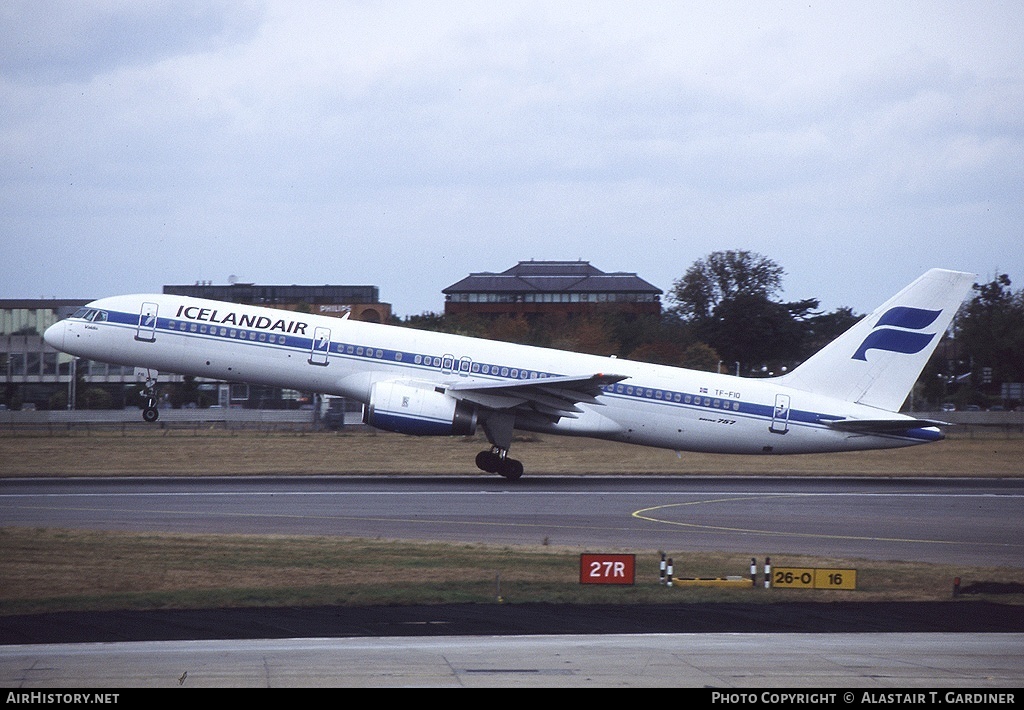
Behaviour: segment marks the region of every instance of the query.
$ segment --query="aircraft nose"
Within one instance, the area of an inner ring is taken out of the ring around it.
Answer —
[[[48,327],[44,332],[43,337],[45,342],[54,349],[63,351],[66,326],[65,322],[58,322]]]

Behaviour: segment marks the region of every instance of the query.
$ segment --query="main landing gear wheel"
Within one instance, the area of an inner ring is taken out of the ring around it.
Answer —
[[[157,408],[153,407],[146,407],[143,411],[143,418],[145,422],[151,423],[157,421],[159,414]]]
[[[501,451],[481,451],[476,457],[476,466],[487,473],[496,473],[510,480],[517,480],[523,475],[524,467],[520,461],[503,456]]]

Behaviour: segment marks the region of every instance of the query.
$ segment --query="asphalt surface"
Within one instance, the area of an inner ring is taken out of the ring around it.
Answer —
[[[507,545],[561,545],[588,550],[663,550],[676,559],[676,576],[692,576],[680,556],[684,552],[734,552],[759,559],[768,556],[784,567],[787,554],[837,559],[897,560],[972,567],[1024,567],[1024,479],[877,479],[721,477],[557,477],[526,479],[514,482],[451,477],[272,477],[39,479],[4,480],[0,489],[0,520],[9,526],[197,533],[306,535]]]
[[[752,633],[951,632],[994,633],[1024,632],[1024,607],[963,598],[947,602],[859,603],[701,604],[633,605],[485,604],[362,607],[258,608],[84,612],[68,612],[0,617],[0,641],[1,645],[141,641],[458,636],[640,634],[663,633]]]

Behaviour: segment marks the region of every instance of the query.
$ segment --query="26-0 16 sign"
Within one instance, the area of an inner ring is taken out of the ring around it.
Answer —
[[[778,588],[834,589],[856,590],[857,569],[784,568],[776,568],[772,571],[771,586]]]
[[[635,555],[629,554],[606,554],[582,553],[580,559],[580,584],[634,585],[635,580]]]

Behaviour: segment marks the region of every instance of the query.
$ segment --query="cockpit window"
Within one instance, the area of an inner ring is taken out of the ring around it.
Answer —
[[[108,313],[100,310],[88,308],[80,308],[70,317],[95,322],[104,322],[108,320]]]

